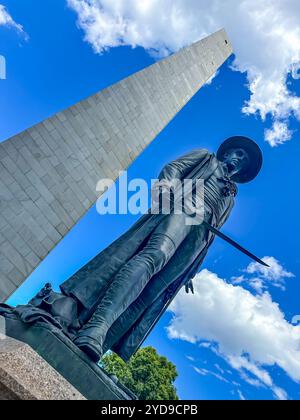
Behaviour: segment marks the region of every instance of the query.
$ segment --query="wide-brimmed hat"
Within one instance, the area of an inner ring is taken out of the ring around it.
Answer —
[[[239,183],[247,183],[255,179],[259,173],[262,167],[263,161],[263,155],[261,150],[258,145],[254,141],[249,138],[242,136],[236,136],[228,139],[221,145],[217,153],[217,158],[221,161],[223,161],[226,154],[229,150],[238,148],[246,151],[250,157],[249,164],[242,169],[239,173],[235,174],[232,178],[233,181]]]

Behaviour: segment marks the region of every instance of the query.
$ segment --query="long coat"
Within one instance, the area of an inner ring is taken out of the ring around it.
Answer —
[[[139,297],[114,324],[108,333],[105,345],[105,350],[112,349],[126,361],[137,351],[180,290],[185,285],[196,275],[214,239],[214,235],[202,226],[198,226],[189,234],[175,254],[161,272],[154,276]],[[138,253],[155,229],[167,215],[158,215],[146,214],[126,233],[96,257],[61,286],[61,290],[67,295],[76,297],[84,307],[83,317],[89,318],[101,300],[105,292],[122,266]],[[159,179],[199,179],[208,180],[218,167],[219,163],[215,155],[203,149],[199,149],[167,165],[160,174]],[[214,214],[211,223],[219,229],[226,221],[234,205],[234,197],[228,197],[228,204],[224,212],[218,220]]]

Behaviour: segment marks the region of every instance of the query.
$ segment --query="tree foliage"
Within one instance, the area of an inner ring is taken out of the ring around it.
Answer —
[[[101,361],[102,366],[109,374],[116,375],[121,383],[131,390],[141,400],[178,400],[177,392],[174,383],[178,375],[176,366],[165,357],[159,355],[153,347],[147,347],[140,350],[126,363],[114,353],[107,354]]]

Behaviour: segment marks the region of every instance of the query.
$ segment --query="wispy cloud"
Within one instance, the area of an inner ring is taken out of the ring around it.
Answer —
[[[4,5],[0,4],[0,26],[7,26],[13,28],[27,37],[22,26],[14,21],[14,19],[13,19]]]
[[[264,122],[269,115],[274,123],[266,131],[265,138],[273,148],[289,140],[292,135],[289,125],[289,117],[295,117],[300,121],[300,98],[290,90],[287,82],[289,75],[298,79],[300,63],[300,27],[299,22],[300,2],[296,0],[216,0],[208,2],[204,0],[67,0],[69,6],[78,13],[78,25],[84,30],[85,40],[91,44],[98,54],[110,48],[125,45],[134,47],[139,46],[163,56],[175,51],[223,27],[227,29],[234,45],[236,57],[232,68],[247,75],[250,97],[243,107],[243,113],[250,115],[259,115]]]
[[[273,257],[266,257],[262,259],[269,265],[269,268],[265,267],[258,263],[252,263],[244,270],[242,275],[238,277],[233,277],[232,280],[233,284],[240,285],[245,283],[252,288],[257,292],[261,294],[265,291],[271,286],[284,290],[286,285],[286,280],[294,278],[295,276],[294,274],[288,271],[282,266],[278,260]]]
[[[275,121],[272,128],[270,129],[266,129],[265,132],[265,137],[267,142],[273,147],[275,147],[288,141],[292,139],[293,133],[293,131],[289,129],[288,124],[287,122],[277,121]]]
[[[230,381],[223,375],[210,370],[205,369],[195,366],[193,367],[195,371],[195,372],[202,376],[211,376],[218,380],[219,381],[229,384],[230,384]]]
[[[240,400],[243,401],[247,400],[246,399],[242,392],[240,391],[242,390],[238,390],[237,392]]]

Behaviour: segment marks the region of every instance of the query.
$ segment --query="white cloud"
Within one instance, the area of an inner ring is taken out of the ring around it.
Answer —
[[[290,279],[295,277],[293,273],[289,272],[273,257],[266,257],[262,260],[267,263],[269,267],[265,267],[258,263],[251,263],[244,271],[245,274],[241,276],[232,278],[232,282],[236,285],[240,285],[244,283],[251,287],[259,293],[262,293],[266,290],[271,286],[285,290],[286,280]]]
[[[246,399],[242,392],[239,390],[237,392],[240,400],[243,401],[247,400]]]
[[[203,376],[207,376],[209,375],[209,371],[208,370],[196,367],[194,367],[194,369],[199,375]]]
[[[268,263],[269,267],[262,266],[261,264],[254,262],[250,264],[246,270],[247,274],[258,274],[263,278],[267,280],[274,281],[282,281],[282,279],[295,277],[293,273],[287,271],[283,267],[274,257],[265,257],[263,262]]]
[[[273,390],[274,394],[277,398],[278,400],[285,401],[289,399],[288,396],[287,392],[281,388],[277,387],[274,387]]]
[[[23,28],[21,25],[15,22],[7,10],[4,5],[0,4],[0,26],[8,26],[13,28],[19,31],[20,32],[24,33]]]
[[[265,130],[265,138],[268,143],[273,147],[279,146],[279,145],[291,140],[293,133],[289,128],[287,122],[275,121],[272,128],[270,129]]]
[[[216,370],[218,370],[223,376],[225,373],[224,369],[222,369],[218,364],[213,365],[215,366]]]
[[[174,316],[167,330],[169,338],[184,340],[198,345],[203,342],[211,343],[211,347],[229,363],[231,367],[237,370],[252,382],[252,385],[269,387],[278,398],[286,396],[285,392],[276,386],[267,368],[275,365],[281,368],[293,381],[300,382],[300,326],[294,326],[287,321],[278,304],[274,302],[268,293],[256,296],[239,286],[234,286],[219,278],[216,274],[204,270],[195,277],[195,295],[187,294],[182,290],[170,308]]]
[[[222,375],[212,371],[194,366],[195,367],[193,367],[196,372],[197,373],[202,376],[211,376],[220,381],[225,383],[230,384],[230,381],[229,381]]]
[[[291,133],[286,125],[290,116],[294,116],[300,120],[300,98],[288,89],[287,78],[289,74],[299,79],[300,53],[300,27],[299,23],[300,5],[299,0],[216,0],[208,2],[203,0],[68,0],[68,5],[78,13],[78,25],[85,31],[85,40],[91,44],[96,52],[100,53],[112,47],[127,45],[134,47],[141,46],[148,50],[155,50],[163,55],[173,52],[223,27],[227,29],[234,46],[236,57],[233,67],[236,71],[246,72],[251,96],[243,108],[243,112],[250,115],[258,114],[264,121],[269,114],[274,122],[272,129],[266,132],[266,140],[273,146],[281,144],[290,139]]]
[[[300,79],[300,62],[298,63],[293,63],[292,68],[292,77],[296,80]]]

